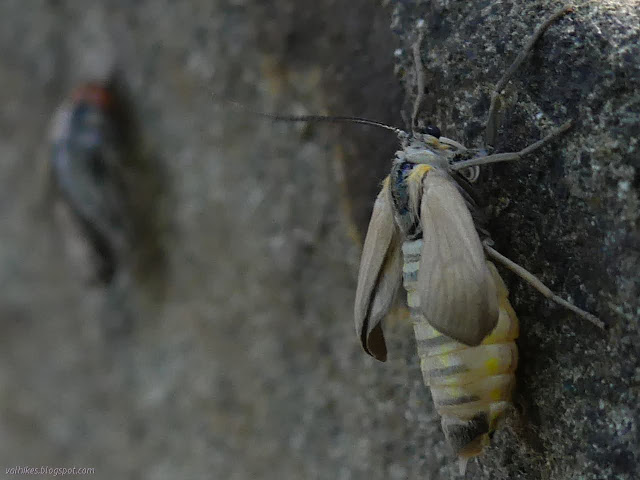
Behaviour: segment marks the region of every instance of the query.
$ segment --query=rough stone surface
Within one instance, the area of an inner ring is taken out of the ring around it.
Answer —
[[[400,107],[410,108],[415,92],[411,53],[417,19],[423,18],[427,29],[421,55],[427,68],[427,101],[421,115],[439,125],[446,136],[479,146],[491,88],[537,23],[561,4],[531,1],[521,8],[488,1],[455,2],[283,1],[274,6],[256,0],[97,2],[4,0],[0,5],[0,318],[0,466],[94,467],[98,478],[292,478],[361,479],[450,478],[456,470],[422,381],[409,322],[395,314],[387,324],[390,359],[383,365],[362,353],[353,332],[352,306],[361,237],[374,195],[395,148],[393,134],[364,128],[271,123],[233,110],[211,97],[232,98],[263,111],[360,115],[401,126]],[[506,103],[498,148],[502,151],[524,147],[569,117],[578,125],[556,144],[520,163],[486,168],[480,185],[497,248],[542,277],[551,287],[604,318],[610,328],[603,334],[548,303],[514,276],[505,274],[522,326],[517,408],[480,462],[470,464],[467,478],[635,479],[640,458],[638,330],[638,134],[640,130],[639,14],[632,1],[588,2],[552,27],[505,91]],[[47,125],[57,105],[79,81],[103,77],[115,67],[128,92],[141,161],[132,165],[131,179],[140,185],[138,215],[144,210],[155,235],[143,237],[121,281],[106,288],[87,282],[68,248],[70,232],[56,220],[41,171],[48,158]],[[130,321],[114,335],[109,325]],[[398,93],[403,80],[407,100]]]
[[[553,24],[504,91],[505,104],[497,151],[517,151],[571,118],[577,125],[552,145],[518,163],[488,167],[478,188],[486,200],[489,225],[498,250],[539,275],[550,287],[604,318],[609,328],[603,333],[552,305],[512,274],[505,273],[514,305],[521,319],[520,356],[516,402],[520,412],[495,437],[492,446],[468,478],[635,478],[638,474],[640,436],[638,424],[638,351],[639,283],[638,176],[640,113],[640,28],[638,3],[609,1],[578,4],[574,12]],[[409,102],[416,93],[411,48],[417,36],[416,23],[422,18],[426,29],[421,51],[427,74],[426,99],[421,118],[440,126],[444,135],[470,146],[481,146],[492,89],[537,24],[563,5],[558,2],[528,2],[525,7],[498,2],[459,2],[435,1],[412,5],[398,1],[392,27],[403,40],[397,70],[405,79]]]

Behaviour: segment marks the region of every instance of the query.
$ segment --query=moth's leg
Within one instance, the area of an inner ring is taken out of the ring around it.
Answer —
[[[450,166],[451,170],[455,171],[467,168],[493,163],[519,160],[524,156],[529,154],[540,148],[550,142],[573,126],[572,121],[568,121],[560,127],[556,129],[542,139],[532,144],[517,152],[506,152],[478,157],[454,163]]]
[[[501,106],[501,93],[509,80],[514,73],[520,66],[528,55],[533,49],[536,43],[550,25],[566,14],[573,11],[573,7],[565,7],[552,15],[540,25],[537,28],[527,43],[522,49],[515,60],[497,83],[491,96],[491,101],[485,133],[485,145],[494,147],[497,134],[498,124],[498,112]]]
[[[421,46],[424,35],[424,27],[420,22],[418,25],[418,37],[412,46],[415,72],[417,93],[414,102],[411,120],[411,125],[412,131],[415,130],[417,116],[424,98],[425,80],[424,66],[422,62],[421,53]]]
[[[589,321],[598,327],[604,330],[604,323],[595,316],[579,308],[573,304],[561,298],[555,294],[535,276],[524,268],[493,249],[486,240],[483,244],[488,256],[497,261],[515,273],[540,292],[547,298],[561,305],[575,313],[579,316]]]

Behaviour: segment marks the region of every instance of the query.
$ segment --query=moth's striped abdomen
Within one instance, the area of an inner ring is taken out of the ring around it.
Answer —
[[[494,430],[501,415],[509,405],[515,382],[515,372],[518,359],[516,346],[514,342],[518,335],[518,320],[508,300],[508,292],[493,263],[487,262],[498,292],[499,319],[494,329],[476,346],[468,346],[442,334],[432,327],[421,312],[417,280],[423,240],[405,241],[402,249],[404,257],[403,279],[411,312],[424,381],[430,388],[437,412],[442,416],[442,426],[448,440],[457,455],[467,457],[479,455],[489,441],[488,434]]]

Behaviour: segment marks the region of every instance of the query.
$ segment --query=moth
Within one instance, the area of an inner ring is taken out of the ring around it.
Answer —
[[[75,89],[70,98],[61,105],[54,116],[51,132],[52,149],[49,164],[51,180],[78,230],[85,239],[88,247],[75,247],[71,250],[88,250],[84,256],[90,256],[95,266],[97,279],[106,284],[110,283],[120,265],[123,254],[127,250],[129,223],[125,199],[126,195],[123,165],[122,133],[114,114],[115,100],[110,88],[100,83],[86,83]]]
[[[391,309],[402,283],[406,292],[425,384],[429,387],[448,442],[459,459],[461,471],[465,470],[468,459],[480,455],[511,401],[518,358],[515,340],[518,335],[518,319],[508,299],[508,289],[491,260],[497,261],[519,275],[549,298],[599,326],[604,326],[600,320],[554,294],[534,276],[493,249],[489,235],[474,222],[476,205],[468,191],[469,183],[477,179],[479,165],[516,160],[536,150],[570,128],[571,123],[567,122],[544,138],[518,152],[487,154],[488,149],[469,149],[453,140],[443,137],[437,127],[430,126],[420,133],[415,127],[424,84],[420,56],[421,32],[414,48],[414,60],[417,73],[418,94],[414,105],[411,135],[395,128],[403,147],[396,154],[391,169],[375,202],[362,253],[354,310],[356,332],[365,351],[378,360],[386,361],[387,352],[381,323]],[[492,95],[486,131],[486,143],[489,147],[495,143],[500,92],[548,27],[571,10],[565,8],[552,15],[538,27],[518,57],[497,84]]]

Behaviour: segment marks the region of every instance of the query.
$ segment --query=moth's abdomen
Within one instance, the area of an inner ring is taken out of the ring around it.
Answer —
[[[467,457],[479,455],[489,442],[489,435],[496,427],[499,419],[509,405],[515,382],[515,372],[518,359],[517,348],[514,342],[518,335],[518,320],[509,302],[507,290],[493,263],[487,262],[496,283],[500,313],[498,322],[492,332],[477,346],[468,346],[442,334],[430,325],[421,312],[417,280],[423,240],[406,241],[403,246],[404,261],[403,278],[415,332],[418,352],[425,384],[430,387],[436,409],[442,417],[442,426],[448,441],[457,455]]]

